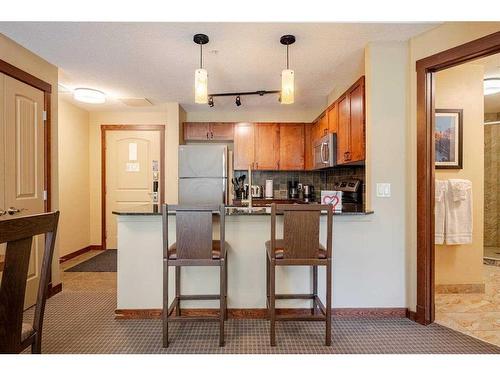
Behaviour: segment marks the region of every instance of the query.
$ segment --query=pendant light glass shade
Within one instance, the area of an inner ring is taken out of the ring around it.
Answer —
[[[207,70],[203,69],[197,69],[195,72],[195,103],[202,104],[208,103],[208,77]]]
[[[286,69],[282,71],[281,78],[282,78],[281,97],[281,104],[294,104],[294,70]]]

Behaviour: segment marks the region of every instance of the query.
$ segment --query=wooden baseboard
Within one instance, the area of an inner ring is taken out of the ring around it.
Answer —
[[[372,318],[402,318],[407,317],[407,308],[334,308],[332,311],[332,316],[337,317]],[[162,309],[115,309],[115,319],[160,319],[162,314]],[[251,308],[249,309],[228,309],[228,317],[232,319],[267,319],[267,309],[263,308]],[[220,310],[216,308],[190,308],[181,310],[182,316],[217,316]],[[300,314],[307,315],[311,314],[311,309],[305,308],[277,308],[276,313],[282,315],[289,315]]]
[[[102,245],[90,245],[88,246],[73,252],[65,255],[59,258],[59,262],[60,264],[71,259],[83,254],[92,250],[100,250],[102,249]]]
[[[435,284],[435,294],[462,294],[481,293],[485,293],[485,283],[478,283],[474,284]]]
[[[416,312],[414,311],[410,311],[412,310],[407,309],[406,314],[406,318],[408,318],[408,319],[416,322]]]
[[[52,283],[49,283],[48,292],[47,298],[51,298],[53,296],[61,292],[62,290],[62,283],[60,283],[54,286],[52,286]]]

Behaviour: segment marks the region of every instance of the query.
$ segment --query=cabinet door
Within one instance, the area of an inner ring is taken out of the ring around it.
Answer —
[[[342,164],[348,162],[348,158],[350,137],[349,131],[350,125],[350,97],[348,94],[339,99],[338,104],[338,120],[337,143],[337,160],[338,164]]]
[[[234,170],[246,170],[250,167],[254,168],[254,160],[255,152],[254,148],[255,140],[255,128],[253,123],[238,123],[234,125],[234,152],[233,157],[234,161]]]
[[[329,133],[337,133],[338,127],[338,107],[336,102],[334,105],[329,108],[327,114],[328,112],[327,118],[328,116],[328,125]]]
[[[305,170],[312,170],[313,168],[313,156],[312,152],[313,148],[312,128],[313,128],[312,124],[305,124],[304,127],[304,138],[305,148],[304,146],[305,153],[304,157],[305,161]]]
[[[281,123],[279,129],[279,170],[304,170],[304,123],[295,124],[287,123],[289,124]]]
[[[255,139],[255,169],[260,170],[279,170],[279,124],[275,123],[257,123],[255,129],[256,134]]]
[[[188,141],[201,140],[209,140],[210,132],[209,134],[210,128],[210,123],[198,122],[195,123],[191,122],[185,122],[183,128],[184,126],[184,140]]]
[[[329,127],[327,114],[326,110],[321,116],[319,119],[319,132],[320,132],[319,136],[322,137],[328,134],[329,130]]]
[[[222,123],[211,123],[210,126],[210,140],[227,141],[233,141],[234,137],[234,124],[232,123],[224,123],[220,122]]]
[[[365,145],[364,96],[364,85],[360,83],[360,84],[352,89],[350,93],[350,137],[349,162],[361,161],[365,159]]]

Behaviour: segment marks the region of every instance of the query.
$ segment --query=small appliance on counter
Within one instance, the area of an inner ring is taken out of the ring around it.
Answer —
[[[288,198],[291,199],[295,199],[299,198],[299,193],[298,182],[296,181],[288,181]]]
[[[262,186],[256,185],[252,185],[251,188],[251,194],[252,198],[262,198]]]
[[[273,180],[266,180],[265,189],[265,198],[273,198]]]
[[[304,202],[308,203],[316,201],[315,200],[314,186],[310,185],[303,185],[302,188],[303,198]]]
[[[345,179],[337,182],[334,186],[334,190],[342,192],[342,205],[344,211],[351,211],[355,212],[362,211],[363,207],[362,190],[362,184],[361,180],[357,179]]]

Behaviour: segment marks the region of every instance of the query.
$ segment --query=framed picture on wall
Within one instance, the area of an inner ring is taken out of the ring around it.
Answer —
[[[463,133],[463,109],[435,109],[435,169],[462,169]]]

